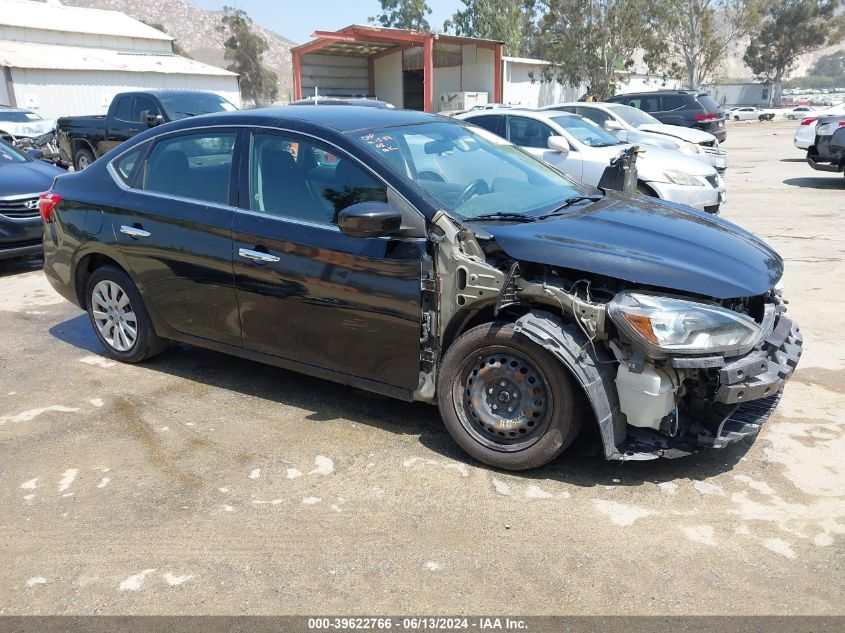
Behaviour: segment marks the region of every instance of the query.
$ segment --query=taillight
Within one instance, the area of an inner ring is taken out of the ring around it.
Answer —
[[[808,117],[804,119],[803,119],[801,123],[802,126],[806,126],[816,122],[818,119],[818,117]]]
[[[39,198],[39,209],[42,220],[46,223],[52,222],[52,214],[55,208],[62,199],[61,195],[53,192],[47,192],[41,194]]]
[[[719,118],[717,114],[705,113],[707,114],[695,114],[694,117],[696,121],[706,121],[715,120]]]

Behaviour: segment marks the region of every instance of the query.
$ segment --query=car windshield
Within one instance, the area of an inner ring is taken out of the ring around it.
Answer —
[[[0,108],[0,121],[6,121],[19,123],[33,121],[41,120],[41,117],[37,114],[33,112],[11,111],[5,111]]]
[[[22,163],[27,162],[27,159],[21,154],[6,143],[0,140],[0,166],[8,164]]]
[[[597,194],[596,190],[578,184],[538,159],[486,130],[456,123],[438,122],[354,132],[353,137],[370,152],[386,163],[392,170],[413,181],[447,211],[464,220],[482,216],[489,220],[500,214],[503,219],[521,215],[538,216],[556,209],[566,200],[575,196]]]
[[[558,116],[551,119],[564,129],[578,141],[584,145],[591,147],[606,147],[623,144],[625,143],[611,133],[607,132],[592,122],[577,116]]]
[[[159,98],[164,109],[171,120],[177,120],[202,114],[229,111],[237,109],[234,105],[218,95],[206,93],[181,93],[177,94],[161,94]]]
[[[607,109],[622,119],[628,124],[634,127],[638,127],[642,125],[653,124],[660,124],[659,120],[647,113],[639,109],[629,106],[618,104],[608,105]]]

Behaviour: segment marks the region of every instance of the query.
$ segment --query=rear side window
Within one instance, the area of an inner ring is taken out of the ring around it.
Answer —
[[[717,102],[708,94],[707,94],[697,96],[697,101],[700,103],[707,113],[714,113],[718,112],[720,108]]]
[[[113,164],[116,172],[123,182],[128,185],[132,182],[134,174],[138,165],[138,161],[143,156],[145,145],[124,155],[117,159]]]
[[[143,183],[143,190],[223,205],[229,205],[229,187],[231,176],[232,160],[236,139],[235,132],[206,132],[168,138],[157,142],[146,162]]]
[[[662,98],[662,111],[669,111],[684,109],[687,105],[686,99],[680,95],[664,95]]]
[[[466,121],[483,128],[495,134],[504,138],[505,134],[504,122],[505,118],[504,116],[494,115],[484,115],[470,118]]]
[[[131,97],[127,96],[123,96],[118,99],[115,112],[115,118],[125,121],[130,121],[131,113]]]

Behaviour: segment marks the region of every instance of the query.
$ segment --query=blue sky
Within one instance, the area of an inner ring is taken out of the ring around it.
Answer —
[[[333,30],[355,23],[366,23],[368,17],[376,15],[380,9],[379,0],[311,0],[307,2],[300,0],[187,0],[206,9],[222,9],[223,5],[233,6],[245,10],[254,21],[298,43],[308,41],[313,30]],[[444,21],[450,18],[454,11],[465,6],[458,0],[427,0],[433,11],[427,18],[433,29],[441,29]]]

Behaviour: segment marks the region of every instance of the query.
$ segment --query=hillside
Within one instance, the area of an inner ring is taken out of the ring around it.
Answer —
[[[223,37],[217,30],[222,12],[204,10],[183,0],[145,0],[141,2],[134,0],[62,0],[65,5],[120,11],[140,20],[150,23],[160,23],[188,54],[198,61],[225,68],[229,63],[224,60]],[[297,45],[290,40],[256,24],[256,30],[268,41],[269,49],[265,55],[265,64],[279,76],[279,98],[286,101],[293,88],[290,48]]]

